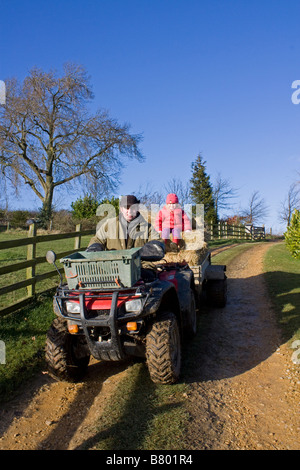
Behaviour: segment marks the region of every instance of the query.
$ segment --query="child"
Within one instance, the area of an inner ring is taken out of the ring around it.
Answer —
[[[156,218],[155,225],[155,229],[160,233],[162,238],[166,243],[170,238],[171,231],[173,237],[173,241],[178,247],[180,242],[181,236],[182,231],[191,231],[191,224],[189,219],[185,213],[181,208],[178,199],[177,195],[172,193],[167,195],[166,201],[166,205],[159,212]]]

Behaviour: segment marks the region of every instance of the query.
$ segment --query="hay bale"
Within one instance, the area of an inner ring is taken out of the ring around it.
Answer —
[[[187,262],[191,266],[198,265],[202,263],[205,258],[208,252],[208,247],[201,232],[194,230],[190,232],[182,232],[182,240],[181,238],[178,250],[177,247],[173,242],[169,241],[166,244],[166,253],[164,257],[164,260],[169,263]]]
[[[182,249],[181,248],[179,252],[166,252],[165,257],[164,255],[164,260],[169,263],[186,262],[191,266],[197,265],[201,264],[208,252],[208,249],[207,244],[203,244],[205,245],[201,248],[197,250],[188,250]]]

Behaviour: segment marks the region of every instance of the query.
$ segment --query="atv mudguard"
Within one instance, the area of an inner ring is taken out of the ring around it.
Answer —
[[[226,275],[225,273],[226,269],[226,265],[210,265],[206,268],[205,273],[205,278],[207,281],[210,280],[221,280],[226,279]]]
[[[145,310],[146,315],[150,314],[154,314],[165,309],[172,311],[177,315],[180,315],[180,308],[178,296],[174,284],[168,281],[161,280],[154,283],[151,294],[145,307],[146,311]]]
[[[152,290],[152,294],[147,303],[146,308],[147,315],[149,314],[153,314],[165,311],[170,311],[175,314],[182,328],[184,328],[186,322],[185,320],[191,305],[191,296],[194,289],[193,272],[189,269],[183,270],[176,271],[172,282],[161,280],[153,285]]]

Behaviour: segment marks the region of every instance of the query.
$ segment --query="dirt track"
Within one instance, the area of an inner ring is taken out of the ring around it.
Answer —
[[[235,259],[228,268],[229,288],[229,300],[226,308],[212,312],[198,360],[199,366],[190,380],[189,404],[190,424],[186,440],[188,449],[299,449],[299,411],[300,385],[299,366],[294,366],[291,360],[291,350],[281,342],[275,323],[274,315],[267,297],[262,275],[262,258],[269,245],[261,244]],[[126,371],[129,364],[105,364],[96,362],[91,365],[85,382],[77,384],[56,383],[47,374],[43,374],[25,388],[21,396],[0,408],[0,449],[79,449],[95,433],[95,425],[108,398]]]
[[[269,246],[262,243],[236,258],[228,267],[228,302],[226,308],[214,311],[211,317],[199,355],[199,365],[192,380],[189,404],[191,419],[187,437],[190,449],[245,449],[249,450],[260,449],[272,450],[277,449],[300,449],[299,433],[300,429],[299,415],[300,383],[299,366],[294,366],[291,359],[292,352],[281,342],[280,335],[275,322],[275,316],[267,296],[262,271],[262,258]]]

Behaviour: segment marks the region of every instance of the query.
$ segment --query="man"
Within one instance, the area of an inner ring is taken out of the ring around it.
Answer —
[[[156,261],[162,259],[165,253],[165,246],[159,235],[149,222],[145,220],[139,212],[139,200],[133,195],[122,196],[120,203],[120,211],[119,216],[107,219],[100,223],[97,229],[96,234],[90,241],[87,251],[118,250],[129,249],[135,247],[141,247],[141,257],[142,261]]]

